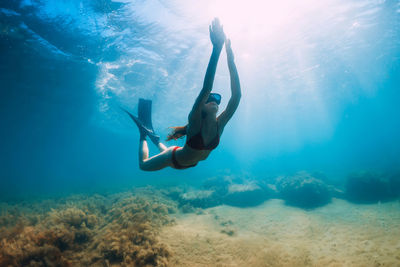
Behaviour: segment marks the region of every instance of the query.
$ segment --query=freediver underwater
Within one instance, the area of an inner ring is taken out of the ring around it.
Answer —
[[[218,145],[225,126],[232,117],[238,107],[241,97],[241,88],[230,40],[226,38],[223,28],[218,18],[215,18],[209,27],[210,37],[213,48],[205,76],[203,86],[196,100],[188,117],[188,123],[186,126],[172,127],[172,131],[166,141],[186,137],[186,141],[184,147],[174,146],[168,147],[161,143],[159,136],[155,134],[152,123],[151,114],[151,110],[152,100],[139,99],[138,112],[138,117],[136,117],[126,110],[122,108],[131,118],[137,126],[140,132],[139,157],[139,166],[141,170],[148,171],[154,171],[169,167],[176,169],[185,169],[196,166],[198,162],[206,159],[209,155]],[[231,86],[231,97],[226,108],[221,114],[217,116],[218,111],[221,100],[221,95],[216,93],[211,93],[213,86],[218,60],[224,44],[227,56],[227,62],[230,76]],[[147,136],[157,146],[160,153],[149,158],[149,150],[147,140]]]

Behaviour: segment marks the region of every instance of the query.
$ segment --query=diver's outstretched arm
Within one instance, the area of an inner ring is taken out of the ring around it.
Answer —
[[[192,122],[196,121],[200,121],[201,115],[201,107],[205,104],[212,89],[216,70],[217,65],[222,48],[224,44],[225,35],[223,31],[223,27],[222,26],[217,18],[215,18],[209,28],[210,34],[210,38],[213,45],[213,49],[207,69],[202,89],[199,95],[196,100],[192,110],[189,115],[189,121]]]
[[[231,88],[231,97],[226,108],[218,117],[218,122],[222,129],[224,128],[227,123],[231,118],[235,112],[239,104],[241,97],[241,90],[239,77],[236,66],[234,61],[234,57],[233,52],[231,47],[231,43],[229,39],[225,40],[225,45],[227,56],[227,61],[230,74]]]

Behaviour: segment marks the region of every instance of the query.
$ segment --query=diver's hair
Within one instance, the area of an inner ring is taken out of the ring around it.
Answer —
[[[171,133],[168,135],[166,141],[169,141],[173,139],[176,140],[182,138],[187,135],[187,129],[188,125],[184,125],[186,126],[182,126],[168,127],[172,129]],[[207,117],[207,113],[203,111],[201,113],[203,119]]]
[[[166,141],[169,141],[173,139],[176,140],[180,138],[183,138],[187,133],[187,125],[183,126],[170,127],[172,130],[170,134],[167,137]]]

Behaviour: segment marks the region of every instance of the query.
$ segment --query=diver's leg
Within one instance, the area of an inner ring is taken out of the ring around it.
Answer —
[[[148,145],[146,139],[141,136],[140,140],[139,149],[139,165],[140,165],[146,160],[149,158],[149,152]]]
[[[168,149],[167,148],[164,144],[163,144],[160,142],[157,144],[157,146],[160,152],[162,152]]]
[[[167,148],[162,152],[150,158],[144,159],[145,160],[140,160],[144,157],[140,158],[139,157],[139,165],[141,170],[148,171],[154,171],[162,169],[169,166],[172,166],[172,151],[174,147],[171,147]]]

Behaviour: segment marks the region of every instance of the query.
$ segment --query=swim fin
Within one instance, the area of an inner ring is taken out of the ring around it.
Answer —
[[[141,98],[139,99],[138,110],[138,117],[139,119],[143,124],[146,128],[152,130],[154,133],[154,130],[152,124],[152,120],[151,116],[152,112],[152,100],[148,100]]]
[[[160,136],[156,135],[152,126],[151,115],[151,105],[152,101],[148,100],[140,99],[139,102],[139,109],[138,107],[139,118],[133,115],[128,111],[125,109],[121,107],[121,109],[127,113],[135,123],[139,129],[141,135],[145,137],[145,136],[149,136],[149,137],[153,143],[157,146],[159,144]]]
[[[152,100],[149,100],[141,98],[139,99],[138,110],[138,118],[143,124],[150,132],[148,134],[149,137],[155,145],[158,145],[160,137],[156,135],[152,125]]]

